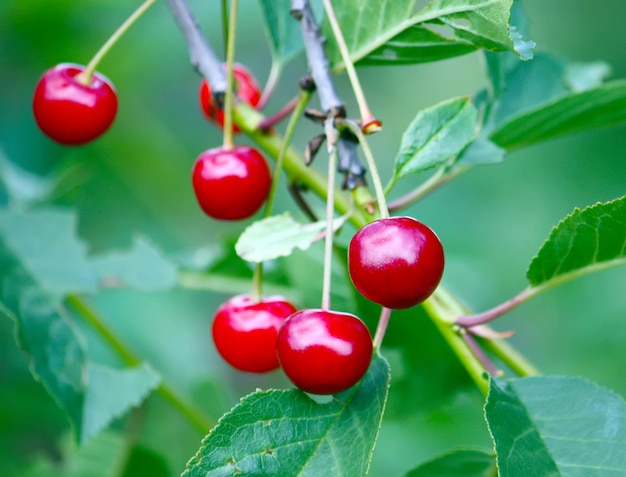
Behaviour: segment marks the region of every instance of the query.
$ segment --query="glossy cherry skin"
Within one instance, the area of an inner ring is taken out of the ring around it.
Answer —
[[[36,85],[32,104],[35,120],[42,132],[55,141],[64,145],[82,145],[94,140],[103,134],[112,124],[116,116],[118,105],[117,94],[110,80],[98,73],[94,73],[89,85],[82,84],[76,77],[84,70],[84,66],[68,63],[62,63],[48,70],[43,74]]]
[[[279,331],[277,342],[277,353],[280,364],[287,377],[301,390],[314,394],[334,394],[345,390],[356,384],[366,372],[371,361],[373,350],[372,340],[368,329],[360,319],[351,314],[317,309],[309,309],[296,312],[285,321]]]
[[[260,100],[262,95],[260,87],[251,72],[245,66],[238,64],[233,64],[233,73],[235,81],[235,91],[239,99],[245,102],[251,106],[256,107]],[[204,114],[208,119],[216,123],[223,128],[224,124],[224,113],[222,109],[218,108],[213,98],[208,82],[204,79],[201,83],[199,94],[201,107]],[[232,132],[239,133],[242,131],[235,125]]]
[[[257,150],[247,146],[236,146],[231,150],[226,150],[220,147],[205,151],[198,157],[192,172],[192,184],[198,202],[203,211],[212,218],[223,220],[240,220],[251,216],[260,208],[267,198],[271,184],[271,173],[268,165],[264,158]]]
[[[224,360],[238,370],[256,373],[264,373],[277,369],[279,365],[276,353],[276,345],[278,330],[285,320],[291,315],[296,312],[296,308],[284,298],[279,296],[266,297],[259,301],[255,301],[248,295],[238,295],[228,300],[219,307],[214,317],[212,328],[212,335],[217,350]]]
[[[391,309],[402,309],[414,306],[422,302],[432,294],[442,278],[444,267],[444,253],[442,245],[436,234],[426,225],[410,217],[393,217],[374,221],[360,229],[351,240],[348,252],[348,264],[350,277],[357,290],[369,300]]]

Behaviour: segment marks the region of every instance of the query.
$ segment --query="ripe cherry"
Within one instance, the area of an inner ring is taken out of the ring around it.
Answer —
[[[245,66],[238,64],[233,64],[233,73],[235,81],[235,91],[237,96],[252,107],[256,107],[262,97],[261,89],[251,72]],[[224,111],[218,107],[213,98],[208,82],[204,79],[201,83],[199,95],[201,108],[207,118],[212,121],[216,122],[222,129],[224,125]],[[241,131],[237,126],[233,126],[233,132],[240,133]]]
[[[360,293],[370,300],[391,309],[402,309],[414,306],[422,302],[432,294],[440,282],[444,268],[444,252],[439,238],[429,227],[410,217],[393,217],[374,221],[360,229],[352,238],[349,246],[348,257],[349,274],[354,285]]]
[[[39,127],[48,137],[63,145],[79,145],[87,143],[102,135],[111,125],[116,115],[118,104],[116,92],[111,82],[104,76],[98,73],[94,73],[88,86],[80,82],[78,75],[84,71],[84,66],[67,63],[62,63],[46,71],[39,80],[35,89],[32,106],[36,122]]]
[[[262,205],[267,198],[271,184],[271,175],[270,170],[263,156],[256,150],[247,146],[236,146],[231,150],[227,150],[221,147],[207,150],[198,157],[192,172],[192,182],[197,201],[204,212],[211,217],[223,220],[237,220],[246,218],[254,214]]]
[[[276,353],[276,341],[279,328],[288,316],[296,312],[296,308],[282,297],[274,296],[264,298],[259,301],[253,300],[249,295],[238,295],[228,300],[219,307],[215,315],[212,326],[213,339],[218,352],[230,365],[242,371],[258,373],[264,373],[277,369],[279,365]]]
[[[283,324],[278,333],[277,346],[278,359],[286,375],[299,388],[312,394],[334,394],[345,390],[353,386],[363,377],[369,366],[373,351],[372,339],[368,329],[360,319],[351,314],[317,309],[308,309],[294,313]]]

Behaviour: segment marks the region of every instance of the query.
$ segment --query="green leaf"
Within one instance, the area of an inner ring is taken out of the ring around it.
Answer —
[[[114,419],[142,401],[147,394],[158,384],[159,377],[147,366],[118,370],[89,362],[84,349],[84,340],[68,319],[61,304],[62,295],[71,291],[95,291],[98,277],[84,255],[84,247],[69,233],[73,228],[73,215],[56,211],[43,211],[31,214],[3,211],[0,215],[0,313],[12,319],[16,325],[16,341],[29,356],[31,371],[68,415],[80,443],[86,442]]]
[[[132,250],[123,253],[117,252],[102,257],[88,258],[85,245],[75,237],[76,219],[73,212],[57,209],[46,209],[30,212],[24,212],[8,210],[0,212],[0,234],[2,238],[23,264],[37,279],[38,285],[47,292],[55,296],[61,296],[73,293],[96,293],[102,282],[113,282],[118,285],[132,286],[147,291],[163,290],[173,287],[177,282],[177,271],[175,266],[167,260],[151,245],[145,239],[136,239]]]
[[[110,280],[119,284],[143,291],[153,292],[171,289],[177,284],[178,278],[177,267],[150,243],[146,239],[138,237],[134,241],[132,248],[128,251],[122,252],[110,252],[104,256],[92,258],[92,263],[101,281]]]
[[[421,465],[405,474],[405,477],[491,477],[496,475],[495,457],[492,451],[481,450],[477,449],[457,449],[437,457]]]
[[[585,274],[619,265],[626,264],[626,196],[606,203],[599,203],[581,210],[577,208],[556,226],[531,263],[527,272],[527,277],[531,285],[535,287],[551,282],[556,283],[568,280]]]
[[[474,139],[477,113],[469,98],[463,97],[445,101],[419,112],[403,135],[401,145],[395,159],[395,166],[392,184],[402,177],[420,172],[443,164],[462,150]]]
[[[509,150],[515,149],[570,133],[626,123],[626,81],[621,80],[608,83],[600,87],[578,93],[570,94],[514,117],[494,130],[490,137],[498,145]]]
[[[268,39],[271,47],[274,60],[280,64],[284,64],[298,54],[303,50],[303,43],[299,25],[297,21],[290,15],[291,5],[291,0],[260,0],[260,5]]]
[[[335,396],[330,402],[319,404],[299,390],[277,391],[258,391],[246,397],[230,412],[221,418],[218,424],[204,440],[198,453],[189,462],[183,477],[203,477],[239,474],[244,475],[308,475],[312,476],[363,477],[367,472],[380,426],[386,400],[389,382],[389,368],[385,360],[379,356],[375,356],[368,371],[360,383],[348,390]]]
[[[418,12],[418,0],[352,0],[337,3],[334,8],[352,60],[361,64],[395,63],[400,64],[438,60],[471,52],[478,48],[485,48],[495,51],[515,51],[516,45],[525,46],[519,41],[514,42],[509,33],[508,23],[512,0],[486,0],[482,1],[460,0],[432,0]],[[326,24],[325,31],[328,42],[327,51],[332,64],[339,69],[344,67],[331,29]],[[519,53],[528,58],[528,48],[520,48]]]
[[[117,369],[93,363],[88,363],[84,397],[82,426],[79,441],[84,442],[96,435],[111,422],[132,408],[137,406],[160,384],[160,377],[148,364],[142,364],[133,368]]]
[[[495,445],[499,475],[503,477],[534,476],[587,476],[618,477],[626,474],[626,404],[622,398],[613,392],[585,379],[572,377],[545,376],[516,379],[506,382],[492,380],[485,408],[486,417]]]
[[[295,248],[306,250],[321,237],[326,228],[326,221],[320,221],[304,225],[294,220],[288,212],[280,215],[269,217],[255,222],[246,228],[235,245],[236,252],[244,260],[255,262],[260,262],[290,255]],[[345,221],[347,217],[341,217],[334,220],[333,229],[337,230]]]

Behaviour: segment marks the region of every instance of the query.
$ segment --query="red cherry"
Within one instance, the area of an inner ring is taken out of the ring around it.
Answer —
[[[245,66],[238,64],[233,64],[233,72],[236,86],[235,89],[237,96],[252,107],[256,107],[261,98],[261,89],[251,72]],[[208,82],[203,80],[200,87],[200,104],[203,112],[208,119],[217,123],[222,129],[224,125],[224,111],[216,106]],[[242,131],[235,125],[232,130],[236,133],[240,133]]]
[[[102,135],[111,125],[116,115],[118,104],[116,92],[109,79],[98,73],[94,73],[88,86],[78,80],[77,76],[84,70],[84,66],[67,63],[62,63],[46,71],[38,81],[33,98],[33,110],[35,119],[42,132],[58,143],[66,145],[79,145],[87,143]]]
[[[204,212],[215,219],[230,220],[244,219],[254,214],[262,205],[267,198],[271,184],[271,175],[270,170],[263,156],[256,150],[247,146],[236,146],[231,150],[226,150],[221,147],[207,150],[198,157],[192,172],[192,182],[197,201]]]
[[[212,326],[213,339],[218,352],[231,366],[242,371],[258,373],[268,372],[277,369],[279,365],[276,353],[276,341],[279,328],[288,316],[296,312],[296,308],[290,303],[280,296],[267,297],[259,301],[252,300],[249,295],[238,295],[228,300],[219,307],[215,315]]]
[[[351,314],[317,309],[308,309],[294,313],[283,324],[278,333],[277,346],[278,359],[286,375],[299,388],[312,394],[333,394],[346,390],[358,382],[368,369],[372,356],[373,348],[371,336],[368,329],[360,319]]]
[[[393,217],[375,221],[361,228],[352,238],[349,246],[348,257],[349,274],[354,285],[360,293],[370,300],[391,309],[402,309],[414,306],[422,302],[432,294],[440,282],[444,268],[444,252],[439,238],[429,227],[410,217]]]

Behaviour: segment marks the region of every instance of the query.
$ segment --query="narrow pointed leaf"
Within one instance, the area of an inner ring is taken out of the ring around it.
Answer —
[[[544,285],[548,282],[561,282],[578,276],[611,267],[626,264],[626,196],[606,203],[599,203],[584,209],[576,209],[556,226],[531,263],[527,272],[527,278],[532,286]]]
[[[439,60],[471,52],[479,48],[486,48],[495,51],[516,51],[516,46],[520,47],[518,54],[527,60],[531,55],[525,44],[516,37],[514,41],[510,34],[508,23],[512,0],[486,0],[482,1],[460,0],[432,0],[419,11],[418,0],[352,0],[333,4],[352,60],[361,64],[395,63],[400,64]],[[325,31],[328,42],[327,50],[332,63],[339,69],[343,68],[342,60],[331,30],[327,25]]]
[[[547,376],[516,379],[506,382],[492,379],[485,409],[485,414],[495,445],[499,473],[502,477],[535,476],[549,476],[572,477],[577,476],[618,477],[626,474],[626,403],[619,395],[588,380],[572,377]]]
[[[455,98],[443,102],[419,112],[403,135],[400,149],[395,159],[395,165],[393,183],[406,175],[417,173],[442,164],[463,150],[474,138],[477,112],[469,98]]]
[[[404,477],[491,477],[496,475],[496,466],[494,453],[491,451],[475,449],[456,449],[422,464],[416,468],[406,473]]]
[[[304,225],[294,220],[288,212],[280,215],[269,217],[253,223],[245,229],[239,238],[235,246],[236,252],[242,259],[253,262],[260,262],[288,255],[296,248],[303,250],[308,249],[314,242],[320,238],[326,227],[326,221],[320,221]],[[339,217],[334,220],[333,229],[337,230],[345,221],[347,217]]]
[[[240,474],[245,475],[266,475],[363,477],[367,472],[378,433],[386,400],[390,376],[388,365],[382,357],[375,356],[368,371],[360,383],[335,397],[331,402],[319,404],[299,390],[277,391],[259,391],[246,397],[230,412],[221,418],[220,422],[203,441],[200,450],[189,462],[183,477],[205,477]]]
[[[576,132],[609,126],[613,126],[626,123],[626,81],[621,80],[608,83],[602,86],[589,90],[564,96],[515,117],[500,126],[492,132],[491,139],[500,146],[509,150],[515,149],[557,137]]]

